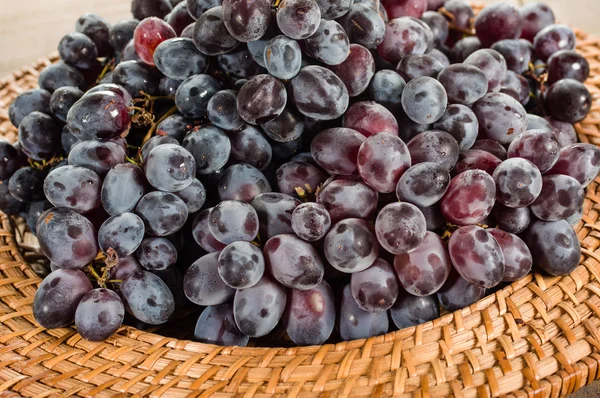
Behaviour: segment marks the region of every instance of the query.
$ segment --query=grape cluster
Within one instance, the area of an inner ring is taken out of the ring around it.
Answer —
[[[202,308],[193,336],[201,342],[245,346],[251,338],[287,335],[296,345],[365,338],[425,322],[439,316],[440,305],[451,312],[472,304],[489,292],[528,274],[534,264],[551,275],[566,275],[580,263],[580,243],[571,226],[582,219],[584,190],[600,172],[600,148],[578,143],[573,125],[589,113],[592,98],[583,83],[591,71],[585,58],[575,52],[575,35],[569,27],[556,24],[550,8],[534,3],[518,9],[504,4],[486,7],[477,18],[464,0],[349,1],[345,0],[257,0],[133,0],[133,18],[111,25],[96,15],[86,14],[59,44],[61,61],[41,71],[38,88],[20,94],[8,109],[11,122],[20,130],[18,144],[0,143],[0,209],[6,214],[24,216],[53,269],[40,286],[34,300],[34,317],[44,328],[64,327],[74,323],[84,339],[101,342],[125,323],[139,327],[161,324]]]

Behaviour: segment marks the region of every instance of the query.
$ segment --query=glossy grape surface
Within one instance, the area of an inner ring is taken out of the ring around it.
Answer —
[[[293,96],[293,101],[300,112],[306,116],[319,120],[332,120],[338,118],[347,110],[349,102],[349,96],[348,91],[342,80],[329,70],[319,66],[304,66],[291,82],[291,92]]]
[[[146,233],[155,236],[166,236],[174,233],[180,230],[188,219],[188,210],[186,204],[177,196],[171,193],[155,191],[144,195],[136,206],[135,212],[144,222]]]
[[[358,167],[359,173],[364,181],[377,192],[386,193],[394,192],[399,181],[402,176],[411,165],[411,158],[407,147],[401,139],[397,136],[385,133],[381,133],[369,137],[366,141],[362,143],[358,153]]]
[[[225,284],[236,289],[246,289],[255,285],[262,278],[265,268],[265,262],[261,249],[249,242],[240,241],[232,243],[223,249],[219,255],[218,260],[218,271]]]
[[[376,313],[385,311],[392,307],[398,297],[399,287],[393,267],[383,259],[377,259],[372,266],[363,271],[351,274],[351,293],[359,308],[370,313]]]
[[[533,220],[528,230],[525,232],[524,239],[533,256],[534,264],[544,271],[554,276],[560,276],[565,275],[573,271],[579,264],[581,253],[581,247],[578,238],[574,231],[565,220],[550,222],[539,220]]]
[[[323,186],[318,195],[317,202],[323,205],[327,210],[331,218],[333,223],[349,218],[356,218],[367,219],[371,217],[376,210],[378,195],[375,191],[365,184],[360,181],[340,178],[328,183]]]
[[[473,106],[473,110],[478,119],[480,127],[480,133],[483,137],[495,140],[502,144],[509,144],[527,129],[527,113],[521,104],[513,98],[505,94],[499,93],[486,94],[487,95]]]
[[[366,139],[364,136],[355,130],[347,128],[334,128],[323,131],[315,136],[311,144],[311,152],[316,162],[323,168],[331,173],[342,175],[352,175],[357,173],[358,169],[357,161],[360,147]]]
[[[210,211],[208,224],[210,233],[219,241],[224,244],[229,244],[238,241],[251,241],[257,236],[259,224],[258,216],[253,207],[246,203],[232,200],[228,200],[221,202]]]
[[[444,131],[448,133],[454,137],[458,143],[461,151],[465,151],[471,148],[474,144],[477,138],[479,130],[479,123],[477,118],[470,108],[466,106],[458,104],[454,104],[448,106],[443,116],[438,121],[434,123],[434,129]]]
[[[101,196],[101,201],[104,209],[111,215],[116,215],[133,210],[139,201],[145,195],[147,188],[143,170],[139,167],[129,163],[118,164],[107,173],[102,185]]]
[[[279,5],[276,16],[277,24],[280,30],[287,36],[296,40],[308,38],[316,32],[319,26],[321,19],[321,11],[318,4],[315,0],[283,0]]]
[[[515,208],[525,207],[531,205],[538,197],[542,189],[542,176],[538,168],[531,162],[522,158],[511,158],[501,163],[493,173],[493,177],[496,184],[497,192],[497,200],[504,205],[508,207]]]
[[[442,70],[437,78],[444,88],[447,94],[450,103],[467,105],[472,104],[482,98],[488,92],[488,79],[485,73],[475,66],[467,64],[455,64],[447,67]]]
[[[218,252],[225,248],[226,245],[218,241],[210,231],[209,226],[209,219],[210,213],[213,208],[208,208],[199,213],[195,218],[192,225],[192,236],[198,245],[204,250],[209,253],[214,252]]]
[[[49,201],[56,206],[69,208],[82,213],[88,212],[100,206],[101,202],[101,192],[102,182],[96,173],[91,170],[82,167],[74,166],[65,166],[54,170],[49,174],[44,182],[44,192]]]
[[[542,220],[549,221],[555,221],[567,219],[578,211],[583,204],[585,193],[580,183],[574,178],[564,175],[548,175],[543,177],[543,186],[540,194],[536,201],[531,205],[531,209],[534,215]]]
[[[393,114],[387,109],[378,103],[371,101],[362,101],[354,104],[348,109],[344,117],[343,127],[355,130],[367,137],[381,133],[387,133],[398,136],[399,131],[398,124]]]
[[[85,339],[89,341],[104,341],[117,331],[121,325],[124,317],[125,311],[121,298],[113,291],[106,289],[95,289],[84,295],[77,307],[74,320],[79,334]]]
[[[231,301],[235,295],[235,290],[224,283],[220,276],[218,271],[219,265],[218,261],[219,253],[209,253],[199,259],[190,266],[184,275],[183,288],[184,292],[187,298],[195,304],[205,306],[222,304]]]
[[[287,102],[287,93],[283,84],[275,78],[269,75],[257,75],[244,84],[238,93],[237,102],[238,112],[242,119],[251,124],[262,124],[274,119],[282,113]]]
[[[566,175],[574,178],[585,188],[594,180],[600,171],[600,149],[594,145],[588,144],[572,144],[561,149],[558,160],[552,168],[546,174],[551,175],[559,174]]]
[[[426,162],[432,162],[438,164],[448,171],[452,170],[455,166],[458,160],[460,149],[458,144],[454,137],[444,131],[430,130],[419,134],[409,141],[407,145],[412,161],[413,165]]]
[[[422,77],[414,79],[407,83],[402,94],[402,106],[408,117],[415,122],[422,124],[428,124],[435,123],[443,116],[447,106],[448,98],[446,91],[441,83],[430,77]]]
[[[222,7],[220,5],[209,9],[199,16],[194,28],[193,35],[193,41],[197,48],[203,53],[207,55],[212,56],[230,52],[238,46],[239,42],[230,34],[225,25],[224,20]]]
[[[457,225],[470,225],[482,222],[491,212],[495,203],[496,189],[494,178],[482,170],[470,170],[457,175],[451,182],[448,190],[441,203],[443,216],[450,222]]]
[[[276,176],[278,186],[281,193],[292,196],[297,195],[297,188],[311,192],[314,192],[326,181],[327,177],[317,166],[308,163],[291,161],[282,165],[281,167],[277,169]]]
[[[451,179],[450,174],[442,166],[435,163],[426,163],[418,164],[408,169],[398,182],[395,192],[399,200],[411,203],[419,207],[430,207],[440,201],[448,189]]]
[[[122,146],[110,141],[99,141],[91,140],[89,141],[82,141],[72,146],[68,157],[69,165],[85,167],[95,172],[101,177],[105,177],[109,171],[119,164],[124,164],[126,155],[125,151]]]

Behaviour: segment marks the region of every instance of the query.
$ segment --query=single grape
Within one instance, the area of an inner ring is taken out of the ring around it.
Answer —
[[[358,153],[361,145],[366,140],[365,136],[355,130],[348,128],[335,128],[322,131],[313,138],[311,145],[311,152],[316,162],[328,172],[341,175],[349,175],[356,174],[358,170],[357,162],[358,160]]]
[[[233,162],[240,163],[245,163],[255,167],[260,170],[264,170],[271,162],[272,156],[272,147],[268,141],[259,129],[251,125],[245,125],[241,130],[228,133],[229,141],[230,139],[231,150],[229,159]]]
[[[362,134],[367,138],[373,135],[381,133],[388,133],[397,136],[399,132],[398,124],[393,114],[387,109],[378,103],[371,101],[362,101],[354,104],[350,107],[344,116],[343,127],[355,130]]]
[[[179,145],[171,144],[165,144],[158,146],[151,151],[144,164],[145,175],[149,183],[155,188],[165,192],[175,192],[180,191],[186,188],[193,182],[196,172],[196,164],[194,158],[191,153]]]
[[[95,86],[89,89],[86,94],[96,93],[102,91],[108,91],[113,93],[119,96],[124,102],[128,106],[133,106],[132,96],[124,87],[117,84],[111,83],[103,83]]]
[[[251,124],[262,124],[272,120],[281,114],[285,107],[287,100],[287,93],[283,84],[275,78],[269,75],[257,75],[252,78],[242,86],[238,94],[237,101],[238,112],[242,119]]]
[[[531,222],[531,213],[529,208],[510,208],[498,203],[494,206],[493,214],[498,224],[498,228],[507,232],[514,234],[519,234],[525,231]]]
[[[284,0],[279,3],[276,15],[277,24],[282,33],[291,38],[296,40],[305,39],[313,35],[318,29],[321,18],[321,12],[318,3],[314,0]]]
[[[450,312],[461,310],[468,307],[485,297],[486,289],[484,288],[470,283],[460,276],[460,274],[453,269],[449,277],[444,285],[437,293],[437,297],[443,308]]]
[[[403,58],[398,65],[396,70],[406,81],[425,76],[435,78],[437,78],[438,74],[444,69],[444,66],[432,56],[427,54],[416,54],[414,55],[410,55]]]
[[[346,285],[343,290],[341,299],[341,303],[338,326],[341,339],[347,341],[370,338],[371,337],[382,335],[388,332],[389,326],[388,316],[386,311],[374,313],[366,312],[359,307],[352,296],[350,285]]]
[[[469,170],[483,170],[491,176],[493,176],[495,170],[502,162],[499,158],[488,152],[476,149],[470,149],[460,154],[459,159],[453,171],[453,175],[458,175]]]
[[[501,163],[496,169],[493,174],[497,190],[497,200],[504,205],[508,207],[515,208],[525,207],[531,205],[538,197],[542,190],[542,176],[538,168],[531,161],[521,158],[511,158]]]
[[[300,46],[297,41],[291,39],[283,35],[279,35],[268,41],[264,49],[264,64],[269,73],[277,78],[284,80],[289,80],[296,76],[300,70],[302,65],[302,52]]]
[[[69,111],[67,117],[67,122],[70,132],[77,136],[80,140],[102,139],[106,140],[119,136],[129,129],[131,120],[128,106],[121,96],[107,90],[85,95],[72,106]]]
[[[205,72],[208,66],[208,57],[200,52],[196,47],[191,39],[183,38],[173,38],[161,42],[155,49],[153,59],[157,69],[167,76],[173,79],[182,81],[194,75],[201,74]]]
[[[132,211],[146,192],[146,183],[143,170],[139,167],[130,163],[126,163],[117,165],[108,172],[102,185],[101,196],[101,200],[103,207],[109,215],[117,215],[126,212]]]
[[[353,273],[351,276],[351,293],[359,308],[366,312],[376,313],[385,311],[392,307],[398,297],[399,287],[393,267],[383,259],[376,259],[372,266],[367,269],[360,272]]]
[[[218,186],[218,191],[220,200],[235,200],[249,202],[260,193],[271,192],[271,187],[268,181],[262,172],[252,166],[241,163],[229,167],[224,171]]]
[[[279,116],[261,126],[265,134],[274,141],[281,142],[287,142],[296,140],[303,134],[305,126],[304,123],[304,116],[291,107],[286,107]]]
[[[77,212],[66,208],[59,207],[48,210],[41,215],[37,223],[37,235],[42,251],[50,260],[61,268],[70,269],[80,269],[92,262],[97,255],[99,250],[96,231],[91,222]]]
[[[370,136],[361,146],[358,155],[358,169],[361,176],[364,181],[377,192],[386,193],[394,192],[399,181],[402,176],[411,165],[411,158],[407,147],[400,138],[391,134],[381,133],[379,134]]]
[[[476,116],[471,109],[466,106],[458,104],[449,105],[441,119],[434,123],[434,129],[444,131],[448,133],[454,137],[458,143],[461,151],[465,151],[471,148],[477,139],[479,128],[479,123]]]
[[[283,315],[283,324],[290,339],[297,345],[319,345],[324,343],[330,336],[334,328],[336,315],[335,312],[335,298],[332,290],[330,286],[326,281],[323,281],[311,290],[292,290],[288,298],[286,308]]]
[[[8,215],[20,215],[26,208],[27,204],[17,199],[10,193],[9,189],[9,185],[8,181],[0,181],[0,210],[4,213]]]
[[[550,125],[547,120],[539,116],[531,114],[528,114],[527,117],[528,121],[528,125],[527,130],[541,130],[545,131],[550,132],[552,131],[552,127]]]
[[[120,164],[124,164],[126,155],[125,150],[119,145],[113,142],[107,141],[99,141],[92,140],[88,141],[82,141],[72,146],[68,158],[69,164],[75,166],[79,166],[87,168],[97,173],[100,177],[104,177],[111,169]]]
[[[325,237],[331,226],[331,218],[325,207],[323,205],[316,203],[306,203],[297,207],[292,214],[292,228],[297,236],[307,241],[317,241]]]
[[[132,315],[141,321],[153,325],[159,325],[167,322],[173,313],[175,308],[175,304],[173,296],[169,288],[158,276],[146,271],[137,271],[126,276],[120,286],[121,295],[128,310]]]
[[[320,9],[322,18],[324,19],[331,20],[336,19],[343,16],[349,12],[355,0],[317,0],[318,5]]]
[[[445,90],[441,83],[430,77],[421,77],[412,80],[406,84],[402,94],[402,106],[408,117],[417,123],[428,124],[434,123],[442,117],[446,109],[448,98]]]
[[[224,244],[229,244],[238,241],[251,241],[255,239],[258,233],[259,222],[257,214],[253,207],[246,203],[232,200],[227,200],[221,202],[210,211],[208,223],[210,233],[220,242]]]
[[[467,37],[458,41],[452,48],[450,55],[450,59],[455,63],[462,63],[470,56],[474,53],[482,49],[483,46],[479,39],[475,37]]]
[[[386,25],[386,34],[382,42],[377,48],[379,55],[385,60],[394,64],[399,63],[405,56],[413,54],[424,54],[430,44],[428,34],[433,40],[433,34],[429,26],[422,22],[408,17],[400,17],[389,21]]]
[[[97,49],[98,55],[101,57],[106,57],[112,55],[113,49],[110,44],[109,37],[111,26],[108,22],[98,15],[88,13],[81,16],[77,21],[75,27],[76,32],[81,33],[89,37],[94,43]]]
[[[548,131],[538,130],[529,130],[518,137],[511,144],[508,151],[508,157],[513,158],[517,157],[526,159],[532,162],[537,166],[541,173],[545,173],[552,168],[559,158],[560,152],[559,146],[557,141],[552,133]]]
[[[494,178],[482,170],[470,170],[460,174],[451,180],[450,186],[446,194],[442,200],[442,212],[447,221],[457,225],[470,225],[482,222],[491,212],[495,203],[496,189]]]
[[[118,294],[108,289],[101,288],[92,290],[85,295],[78,304],[75,314],[74,319],[77,330],[85,340],[97,342],[102,341],[107,339],[118,330],[122,323],[125,312],[123,304]]]
[[[439,81],[443,86],[447,93],[449,102],[458,104],[469,105],[474,103],[483,97],[487,92],[489,83],[486,74],[481,70],[474,66],[466,64],[454,64],[443,69],[438,76]]]
[[[190,185],[186,188],[180,191],[175,192],[173,193],[183,200],[186,205],[188,209],[188,213],[190,214],[198,212],[203,206],[206,201],[207,192],[204,186],[198,179],[194,179]]]
[[[225,303],[219,305],[206,307],[203,311],[196,324],[194,332],[194,338],[202,343],[209,344],[214,344],[224,346],[232,346],[245,347],[248,343],[249,337],[242,333],[236,325],[233,311],[233,307],[231,303]]]
[[[306,53],[310,56],[322,62],[327,65],[339,65],[347,59],[350,50],[349,43],[349,39],[343,27],[336,21],[321,19],[318,29],[309,37],[304,40],[304,48]]]
[[[490,229],[488,231],[500,245],[505,261],[505,272],[503,282],[511,282],[516,281],[526,276],[531,270],[533,262],[532,255],[525,242],[515,235],[499,229]]]
[[[229,33],[237,40],[244,42],[254,41],[260,39],[266,32],[268,28],[271,16],[271,2],[268,0],[223,0],[222,9],[223,21]]]
[[[522,16],[516,8],[507,4],[494,4],[484,8],[475,20],[475,28],[477,36],[486,47],[504,39],[516,39],[520,37],[523,29],[524,21]]]
[[[66,207],[72,209],[81,213],[85,213],[97,208],[101,205],[101,192],[102,182],[98,175],[91,170],[77,166],[65,166],[55,169],[49,173],[44,182],[44,192],[49,201],[59,207]]]
[[[354,218],[347,218],[333,226],[325,238],[324,245],[324,250],[325,256],[330,264],[339,271],[346,273],[353,273],[362,271],[370,267],[379,255],[379,245],[375,235],[366,221]]]
[[[398,329],[402,329],[422,324],[433,320],[440,317],[440,313],[439,304],[434,296],[418,297],[401,290],[399,296],[394,306],[390,309],[389,313],[392,320]]]
[[[546,109],[551,116],[565,122],[574,123],[582,121],[589,114],[592,104],[592,97],[590,93],[583,83],[573,79],[563,79],[553,84],[546,93],[545,102]]]
[[[35,111],[50,115],[51,111],[50,107],[51,95],[48,91],[40,88],[25,91],[19,94],[10,104],[8,110],[8,115],[11,122],[17,129],[24,117]],[[77,88],[70,88],[67,90],[73,90]]]
[[[448,242],[448,246],[450,257],[455,268],[460,274],[465,279],[469,282],[481,287],[490,288],[497,286],[503,279],[505,271],[505,260],[500,246],[491,233],[481,227],[473,226],[462,227],[453,233]]]
[[[386,23],[378,11],[365,4],[360,4],[355,0],[349,12],[345,15],[341,17],[338,21],[346,31],[351,43],[355,43],[363,46],[369,49],[376,49],[383,40],[386,34]]]
[[[195,119],[207,116],[208,103],[212,96],[221,90],[221,85],[214,77],[203,74],[199,74],[190,77],[182,82],[175,95],[175,103],[180,113],[186,118]]]
[[[45,90],[50,93],[53,93],[56,89],[67,86],[76,87],[80,89],[83,89],[85,85],[85,79],[82,73],[78,69],[63,62],[57,62],[46,67],[41,71],[38,79],[38,83],[41,89]]]
[[[535,2],[523,5],[519,10],[524,22],[521,37],[532,42],[534,39],[537,33],[547,26],[551,25],[555,23],[555,17],[550,7],[543,3]]]
[[[480,127],[480,136],[495,140],[502,144],[509,144],[525,131],[527,126],[527,113],[521,104],[513,98],[505,94],[499,93],[488,94],[473,106],[473,110],[478,119]]]
[[[563,174],[575,178],[585,189],[591,182],[595,180],[600,170],[600,149],[594,145],[590,144],[572,144],[561,149],[558,160],[552,168],[545,174],[550,175]]]
[[[416,135],[407,145],[408,149],[410,153],[413,165],[426,162],[431,162],[439,164],[445,169],[449,171],[454,168],[458,160],[460,150],[457,141],[449,134],[442,131],[432,130]]]
[[[72,32],[63,37],[60,42],[58,48],[59,55],[64,62],[81,70],[89,69],[93,67],[97,61],[98,55],[98,51],[94,42],[87,36],[81,33]]]
[[[401,178],[398,183],[395,191],[399,200],[411,203],[421,208],[432,206],[441,200],[448,189],[451,180],[449,172],[440,165],[435,163],[424,162],[416,165],[408,169]]]
[[[168,23],[161,19],[154,17],[149,17],[144,19],[136,26],[133,38],[136,52],[142,61],[150,65],[155,65],[154,58],[154,54],[158,45],[167,40],[177,37],[177,33],[175,31]]]
[[[505,78],[501,85],[500,92],[508,95],[514,98],[522,104],[523,106],[528,105],[531,99],[530,92],[530,88],[529,81],[524,77],[514,72],[509,70],[507,73]]]
[[[114,50],[118,52],[122,52],[127,45],[133,38],[135,29],[140,21],[134,18],[130,19],[124,20],[118,22],[111,27],[109,34],[109,39],[110,43]]]
[[[476,149],[484,151],[492,154],[501,160],[506,160],[507,156],[507,150],[498,142],[494,140],[488,139],[478,139],[474,144],[471,149]]]
[[[166,236],[174,233],[180,230],[188,219],[188,209],[184,202],[176,195],[170,193],[154,191],[149,193],[142,197],[135,208],[135,212],[144,222],[146,233],[155,236]]]
[[[491,49],[481,49],[468,56],[464,61],[465,64],[477,67],[479,69],[485,74],[488,80],[488,92],[496,92],[500,91],[502,83],[506,77],[507,71],[507,66],[506,61],[502,55],[496,51]]]
[[[46,175],[44,172],[31,167],[24,167],[15,172],[10,178],[8,182],[8,189],[11,195],[16,199],[23,202],[32,202],[32,201],[45,199],[43,188]]]
[[[354,218],[369,219],[375,212],[377,207],[378,195],[374,190],[359,180],[341,179],[336,180],[325,184],[318,194],[317,198],[317,202],[323,205],[329,213],[333,223],[349,218]]]
[[[259,233],[260,237],[263,242],[277,235],[288,234],[293,234],[292,221],[292,216],[293,212],[301,203],[300,201],[291,196],[285,194],[272,192],[274,193],[265,193],[257,195],[250,203],[257,213],[259,221]]]
[[[222,0],[186,0],[187,9],[192,18],[195,20],[199,19],[201,15],[210,9],[214,7],[221,6],[222,4]]]
[[[36,225],[38,220],[42,213],[54,206],[44,198],[44,200],[34,201],[28,203],[25,212],[22,216],[26,221],[31,233],[36,237]],[[15,199],[15,202],[21,202],[19,201]],[[7,185],[5,184],[0,184],[0,185]]]
[[[123,257],[128,256],[135,252],[142,242],[144,235],[144,225],[141,219],[136,215],[132,213],[121,213],[123,214],[111,217],[103,223],[98,232],[98,240],[100,248],[105,254],[110,255],[109,249],[113,249],[119,257]]]
[[[36,321],[43,327],[50,329],[66,327],[73,323],[75,316],[77,307],[81,300],[88,292],[92,291],[92,286],[86,275],[79,270],[57,269],[48,275],[42,282],[36,292],[33,303],[33,314]]]
[[[198,245],[204,250],[209,253],[215,252],[219,252],[224,249],[226,245],[216,240],[216,239],[210,231],[209,226],[209,219],[210,213],[213,208],[208,208],[199,213],[195,218],[192,225],[192,236]]]
[[[68,112],[73,105],[85,94],[77,87],[61,87],[53,93],[49,103],[50,111],[53,116],[61,122],[66,123]]]
[[[495,43],[491,48],[501,54],[504,58],[507,64],[507,69],[521,75],[529,70],[529,65],[532,61],[533,51],[533,46],[531,42],[521,39],[504,39],[506,40],[501,40]]]
[[[434,44],[438,47],[446,42],[449,34],[449,24],[445,17],[439,12],[434,12],[438,10],[437,6],[434,10],[423,13],[421,20],[425,22],[430,28],[433,33],[434,39]],[[432,0],[440,2],[442,0]]]
[[[147,238],[142,241],[136,252],[136,256],[140,264],[146,269],[150,271],[156,271],[165,270],[172,266],[177,262],[178,256],[177,250],[173,244],[168,240],[164,238]]]
[[[183,140],[183,147],[192,154],[196,162],[196,173],[202,175],[212,174],[224,167],[229,159],[231,151],[231,142],[225,133],[216,127],[208,126],[190,132]]]
[[[373,77],[369,86],[368,91],[369,98],[379,104],[394,112],[398,111],[402,109],[401,101],[402,93],[406,84],[404,80],[397,72],[390,70],[379,70]]]
[[[525,232],[524,239],[533,256],[534,264],[541,269],[551,275],[556,276],[566,275],[575,270],[579,264],[581,253],[581,248],[579,240],[576,234],[566,220],[550,222],[539,220],[533,220],[528,230]]]
[[[192,264],[185,274],[183,284],[183,289],[187,298],[195,304],[204,306],[221,304],[232,301],[236,289],[230,287],[225,284],[219,275],[218,269],[219,265],[218,261],[219,253],[211,253],[202,257]]]
[[[376,67],[374,59],[370,51],[366,48],[358,44],[350,44],[348,56],[345,61],[338,65],[331,68],[338,77],[342,80],[346,87],[350,97],[355,97],[366,91],[376,71]]]
[[[557,221],[566,219],[576,213],[583,204],[585,196],[584,190],[579,182],[570,176],[557,174],[558,175],[546,175],[543,179],[543,186],[540,194],[536,201],[531,205],[531,209],[534,215],[540,219],[546,221]]]
[[[575,34],[571,28],[566,25],[553,24],[545,27],[536,34],[533,42],[535,50],[535,54],[543,61],[547,61],[550,56],[561,50],[575,50],[576,39]]]
[[[118,64],[114,71],[113,78],[114,83],[120,85],[126,89],[131,95],[135,97],[139,96],[142,91],[150,95],[157,95],[159,92],[160,75],[155,68],[140,61],[134,60],[129,61],[125,61]]]
[[[378,214],[375,224],[375,229],[378,241],[384,249],[393,254],[405,254],[414,251],[422,242],[425,237],[426,229],[426,221],[420,210],[415,206],[409,203],[394,203],[384,207]]]
[[[159,18],[163,18],[172,11],[172,7],[171,3],[167,0],[133,0],[131,6],[131,11],[134,17],[140,20],[145,18],[154,16]]]
[[[175,139],[179,142],[182,142],[184,138],[193,128],[194,122],[191,120],[186,118],[179,114],[175,114],[166,118],[160,122],[157,126],[157,136],[165,135]]]
[[[211,56],[227,53],[235,49],[239,43],[228,31],[224,21],[223,6],[216,6],[206,11],[200,16],[195,24],[193,35],[193,41],[197,48],[204,54]]]
[[[265,269],[265,262],[261,249],[249,242],[239,241],[230,244],[221,251],[218,257],[218,272],[225,284],[236,289],[247,289],[257,284],[262,277]]]
[[[310,192],[315,192],[328,177],[316,166],[302,162],[289,162],[282,165],[277,171],[276,175],[279,192],[292,196],[297,195],[297,188]]]
[[[39,161],[51,159],[60,148],[61,130],[57,123],[49,116],[37,111],[35,111],[24,117],[19,126],[18,139],[21,151],[31,159]]]
[[[295,78],[291,82],[291,94],[294,103],[300,112],[306,116],[319,120],[332,120],[336,119],[344,114],[348,107],[349,101],[349,96],[348,91],[342,80],[329,70],[319,66],[311,66],[303,67]]]

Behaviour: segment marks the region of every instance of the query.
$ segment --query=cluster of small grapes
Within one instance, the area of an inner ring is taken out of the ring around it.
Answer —
[[[187,0],[133,0],[133,18],[111,26],[96,15],[84,15],[58,45],[61,61],[41,71],[38,88],[21,94],[10,107],[10,119],[19,129],[18,144],[0,143],[0,208],[8,215],[24,215],[54,270],[43,280],[34,300],[34,317],[44,328],[75,326],[85,339],[104,341],[125,321],[137,326],[163,324],[191,303],[205,307],[193,333],[199,341],[243,346],[253,339],[284,331],[297,345],[320,344],[330,339],[336,326],[341,340],[366,338],[438,318],[441,305],[450,312],[470,305],[501,284],[525,277],[534,263],[552,275],[565,275],[578,265],[581,245],[571,226],[581,220],[584,189],[600,172],[600,148],[578,142],[572,124],[587,116],[592,99],[584,85],[590,66],[574,49],[576,37],[570,28],[555,24],[551,9],[539,3],[518,9],[502,4],[485,8],[476,20],[472,8],[464,0],[369,0]]]

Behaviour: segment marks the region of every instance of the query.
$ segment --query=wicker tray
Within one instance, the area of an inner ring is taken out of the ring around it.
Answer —
[[[125,327],[103,344],[84,341],[73,328],[46,330],[36,324],[32,315],[33,298],[40,279],[25,261],[8,218],[0,215],[0,390],[1,396],[47,397],[55,396],[248,397],[286,396],[291,397],[446,397],[556,397],[568,394],[600,377],[600,178],[587,188],[583,221],[576,228],[583,247],[581,265],[571,275],[560,278],[534,274],[469,307],[426,324],[374,338],[324,346],[285,348],[255,348],[221,347],[166,337]],[[600,41],[578,31],[578,49],[591,63],[591,76],[587,84],[596,101],[589,117],[576,127],[581,141],[600,144]],[[0,135],[12,141],[17,132],[7,119],[8,105],[18,93],[36,86],[40,70],[56,59],[45,59],[0,81]]]

